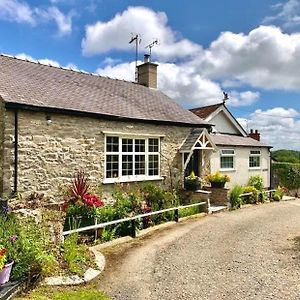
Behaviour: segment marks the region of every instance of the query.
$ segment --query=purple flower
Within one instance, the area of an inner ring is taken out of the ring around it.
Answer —
[[[15,242],[17,239],[17,235],[14,235],[9,238],[9,239],[11,242]]]

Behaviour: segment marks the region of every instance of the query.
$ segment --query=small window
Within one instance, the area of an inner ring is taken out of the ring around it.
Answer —
[[[252,150],[250,151],[249,160],[249,168],[260,168],[260,158],[261,154],[260,150]]]
[[[225,170],[228,169],[234,169],[234,160],[235,150],[233,149],[223,149],[221,150],[220,165],[221,169]]]

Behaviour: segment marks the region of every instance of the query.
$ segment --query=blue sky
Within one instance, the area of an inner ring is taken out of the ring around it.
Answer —
[[[263,141],[278,148],[300,149],[300,27],[300,0],[269,1],[257,0],[246,1],[228,0],[191,0],[187,1],[171,0],[134,1],[106,0],[0,0],[0,52],[20,57],[97,73],[112,77],[133,80],[134,76],[134,48],[128,43],[132,34],[140,34],[142,41],[140,47],[139,60],[146,51],[145,46],[157,38],[160,44],[153,48],[152,60],[159,63],[159,88],[187,108],[197,107],[217,103],[222,100],[222,91],[229,92],[228,106],[244,127],[257,129],[261,132]]]

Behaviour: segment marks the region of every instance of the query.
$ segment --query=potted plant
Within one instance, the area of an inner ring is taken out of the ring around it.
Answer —
[[[224,188],[225,184],[225,183],[230,181],[230,177],[227,175],[223,175],[219,172],[218,172],[211,174],[207,176],[207,181],[210,182],[211,186],[211,187],[216,188]]]
[[[7,245],[0,244],[0,285],[1,285],[8,282],[10,278],[11,271],[14,263],[14,261],[10,259],[8,251],[9,247],[8,243]],[[10,236],[9,242],[7,242],[11,244],[11,247],[13,243],[17,238],[16,236],[12,236],[11,238]]]
[[[191,191],[195,191],[199,189],[200,189],[201,185],[200,184],[200,179],[199,177],[195,175],[194,171],[192,171],[190,175],[186,177],[185,176],[184,185],[186,190]]]

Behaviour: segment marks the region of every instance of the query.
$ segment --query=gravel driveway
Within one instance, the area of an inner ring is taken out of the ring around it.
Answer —
[[[112,299],[131,300],[207,299],[300,299],[300,242],[297,238],[300,234],[300,200],[279,202],[249,207],[241,210],[216,214],[204,218],[185,221],[142,239],[137,239],[132,245],[124,245],[108,256],[108,264],[100,283],[100,288],[106,292]]]

